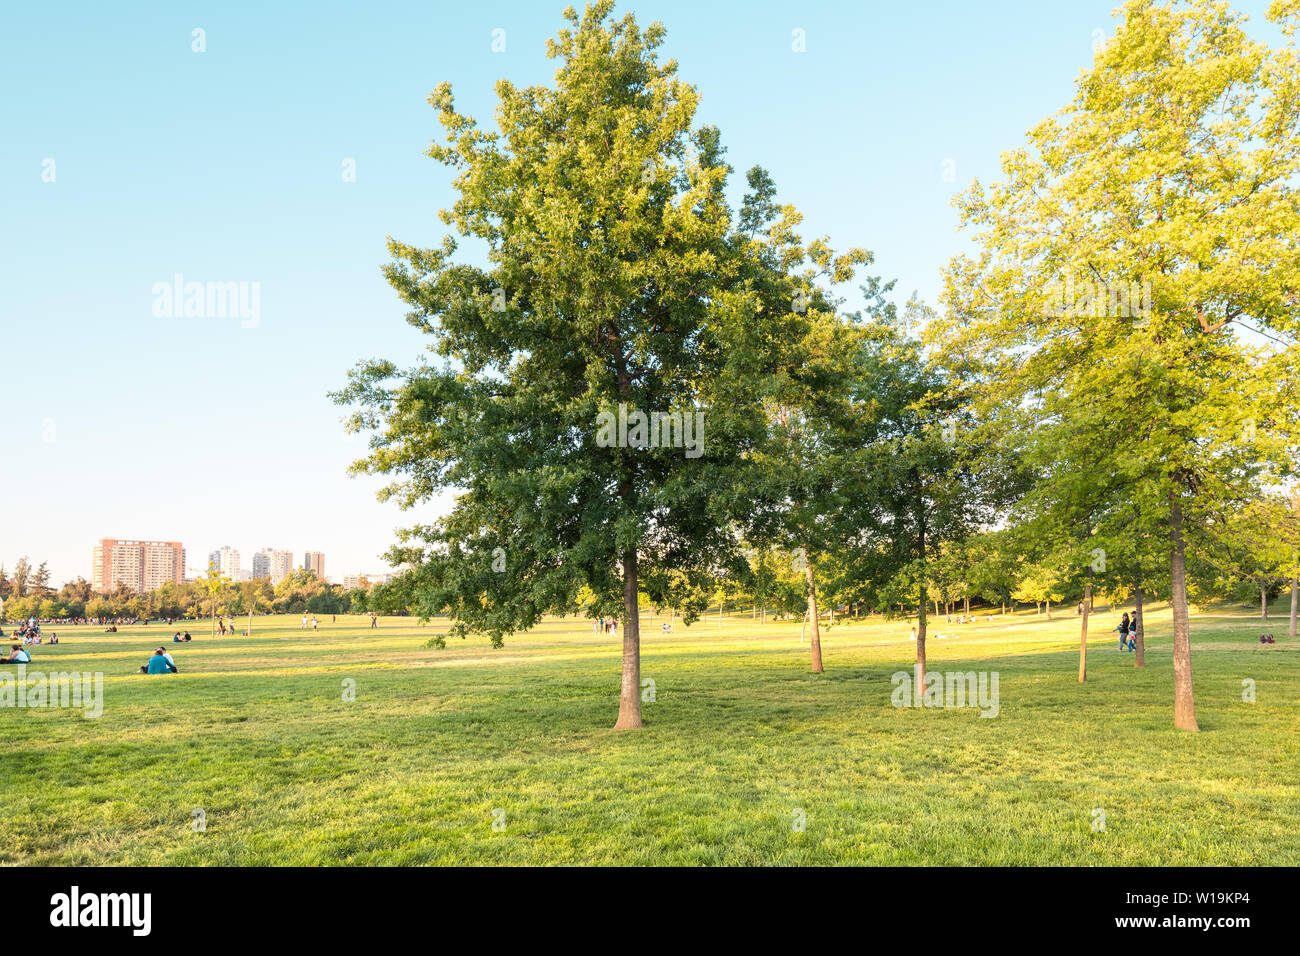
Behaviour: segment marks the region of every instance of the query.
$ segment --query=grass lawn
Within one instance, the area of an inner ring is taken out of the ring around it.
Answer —
[[[182,674],[153,678],[132,673],[174,627],[57,627],[62,644],[33,648],[33,670],[104,672],[104,715],[88,720],[75,710],[0,708],[0,795],[6,810],[0,864],[845,864],[1300,865],[1300,654],[1279,606],[1265,627],[1242,608],[1224,607],[1193,617],[1193,665],[1200,734],[1174,731],[1170,617],[1165,607],[1148,610],[1146,670],[1116,649],[1117,613],[1093,616],[1088,683],[1077,684],[1078,618],[1068,611],[1051,623],[1029,611],[995,621],[935,628],[958,637],[929,641],[930,670],[998,671],[1001,709],[993,720],[974,709],[895,708],[890,677],[914,660],[906,621],[838,625],[824,632],[825,675],[811,675],[797,622],[759,626],[746,615],[661,633],[658,619],[645,620],[642,674],[656,683],[643,731],[615,733],[620,650],[583,620],[554,620],[495,651],[483,640],[450,643],[442,652],[422,645],[444,623],[385,618],[376,632],[351,615],[303,633],[298,615],[255,619],[255,636],[209,639],[206,623],[190,624],[194,644],[171,645]],[[194,808],[205,811],[206,831],[191,828]],[[1246,678],[1255,681],[1256,702],[1241,699]],[[1277,645],[1258,645],[1260,630],[1273,631]],[[1095,808],[1105,812],[1105,829],[1094,833]],[[355,701],[343,700],[348,680],[355,681]]]

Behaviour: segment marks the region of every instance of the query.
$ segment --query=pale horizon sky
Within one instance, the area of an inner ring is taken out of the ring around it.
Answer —
[[[0,483],[0,564],[48,561],[56,584],[91,572],[91,548],[102,536],[180,540],[196,570],[224,543],[238,549],[246,566],[260,547],[324,551],[327,576],[381,571],[396,528],[432,518],[438,503],[409,514],[374,499],[379,480],[349,478],[346,468],[363,446],[343,433],[340,410],[327,399],[361,358],[382,357],[409,366],[422,354],[424,339],[404,322],[405,308],[382,278],[386,235],[431,247],[445,234],[435,212],[453,201],[450,173],[421,153],[439,129],[425,96],[443,79],[451,82],[461,108],[492,127],[493,82],[551,83],[544,42],[562,27],[563,3],[224,3],[8,5],[0,17],[0,97],[6,122],[0,155],[0,268],[6,421]],[[803,210],[805,239],[827,234],[835,247],[866,246],[878,254],[873,272],[896,280],[900,304],[914,289],[934,305],[944,264],[964,247],[950,200],[974,178],[995,178],[999,154],[1022,144],[1026,130],[1067,103],[1096,38],[1113,33],[1112,0],[915,3],[694,3],[654,0],[617,6],[668,28],[664,49],[703,96],[697,122],[720,126],[738,200],[745,170],[758,163],[772,172],[781,198]],[[258,283],[259,321],[158,316],[153,288],[180,273],[188,281]],[[1263,0],[1232,4],[1251,15],[1253,31],[1272,37]],[[506,52],[491,52],[495,29],[505,30]],[[850,311],[862,303],[855,286],[843,290]],[[796,28],[806,35],[806,53],[791,50]],[[193,53],[194,29],[203,29],[206,52]],[[343,182],[342,168],[355,162],[356,182]]]

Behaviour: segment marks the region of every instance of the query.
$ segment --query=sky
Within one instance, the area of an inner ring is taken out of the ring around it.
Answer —
[[[374,497],[383,480],[347,474],[365,441],[346,434],[328,393],[345,385],[348,368],[369,357],[413,364],[427,344],[382,276],[387,235],[415,245],[435,246],[446,231],[436,214],[455,200],[449,173],[422,153],[439,131],[426,97],[440,81],[451,81],[460,108],[491,128],[495,80],[550,84],[555,64],[545,58],[545,41],[563,26],[563,2],[185,2],[83,3],[5,5],[0,17],[0,372],[5,398],[0,447],[0,564],[48,561],[55,582],[90,575],[92,545],[102,537],[181,540],[196,571],[221,544],[240,549],[245,567],[260,547],[324,551],[326,576],[381,570],[395,528],[431,519],[448,506],[445,498],[408,513]],[[702,94],[698,121],[720,127],[739,200],[745,170],[758,163],[773,175],[780,198],[804,212],[804,239],[826,234],[837,249],[863,245],[877,254],[873,272],[896,280],[900,303],[914,290],[934,304],[944,263],[967,248],[951,201],[973,178],[996,178],[1000,153],[1023,144],[1026,130],[1067,103],[1097,40],[1113,34],[1112,1],[772,3],[639,0],[616,7],[668,28],[663,53]],[[241,283],[250,296],[247,319],[168,314],[160,289],[183,282]],[[1265,37],[1264,0],[1234,3]],[[850,310],[862,302],[853,286],[843,289]]]

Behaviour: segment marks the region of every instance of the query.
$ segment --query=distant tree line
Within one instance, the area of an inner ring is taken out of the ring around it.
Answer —
[[[12,575],[0,564],[0,598],[3,602],[3,618],[12,622],[34,617],[43,620],[82,619],[199,619],[215,614],[227,616],[280,613],[339,614],[348,613],[402,613],[401,601],[395,598],[393,585],[347,589],[320,579],[312,570],[298,569],[272,587],[269,577],[236,583],[218,577],[214,594],[202,581],[168,583],[151,592],[138,593],[123,585],[106,595],[98,594],[91,583],[80,576],[56,590],[49,582],[50,576],[45,561],[33,570],[27,556],[18,560]]]

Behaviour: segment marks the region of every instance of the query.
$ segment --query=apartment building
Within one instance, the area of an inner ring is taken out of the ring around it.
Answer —
[[[125,585],[137,593],[145,593],[156,589],[165,582],[182,583],[185,569],[185,550],[183,544],[178,542],[104,538],[92,548],[92,584],[99,593],[108,594],[120,585]]]

